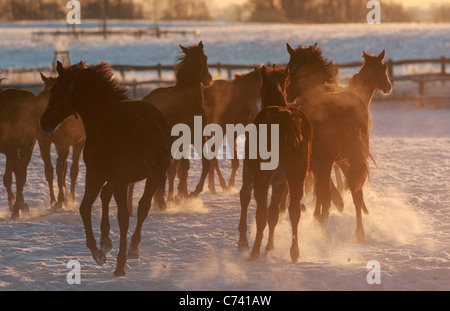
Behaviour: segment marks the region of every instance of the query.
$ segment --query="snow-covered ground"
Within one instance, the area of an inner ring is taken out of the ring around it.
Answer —
[[[255,261],[248,261],[249,253],[238,253],[237,248],[240,205],[238,190],[212,196],[207,189],[198,199],[183,204],[170,206],[167,212],[152,210],[144,226],[140,260],[128,262],[126,279],[112,276],[119,239],[115,203],[111,212],[112,238],[114,246],[103,268],[95,265],[86,246],[81,219],[76,209],[65,209],[56,214],[49,214],[49,197],[42,163],[37,146],[29,168],[25,196],[31,208],[30,214],[18,221],[10,221],[5,188],[0,187],[0,290],[261,290],[450,290],[450,109],[415,109],[402,106],[373,104],[372,112],[371,150],[379,168],[372,167],[372,179],[365,187],[365,199],[371,215],[363,217],[367,243],[358,245],[355,236],[355,214],[350,194],[345,195],[346,208],[342,215],[333,208],[326,233],[322,234],[312,220],[313,205],[311,196],[304,199],[307,209],[300,222],[300,263],[291,265],[289,254],[291,235],[290,223],[286,215],[281,218],[276,231],[274,253]],[[386,48],[392,58],[439,57],[450,47],[449,26],[427,25],[383,25],[377,28],[365,25],[322,26],[207,24],[184,25],[201,30],[199,37],[182,37],[172,36],[158,40],[151,39],[139,41],[129,38],[111,41],[90,40],[66,43],[74,61],[80,59],[93,63],[104,60],[114,63],[152,64],[174,62],[178,43],[187,44],[203,40],[210,61],[249,63],[286,61],[285,42],[310,44],[318,40],[327,56],[338,62],[360,60],[362,48],[374,53]],[[32,26],[25,25],[0,25],[0,67],[48,65],[55,46],[53,42],[30,42]],[[68,285],[66,263],[77,259],[81,265],[81,285]],[[368,285],[366,278],[368,273],[367,262],[378,260],[381,266],[381,285]],[[255,236],[254,210],[255,204],[253,200],[249,210],[249,237],[251,244]],[[194,189],[200,170],[199,160],[193,160],[189,188]],[[99,239],[100,200],[95,203],[93,215],[94,232]],[[85,169],[82,165],[77,186],[77,200],[83,195]],[[230,174],[229,161],[221,161],[226,177]],[[133,201],[138,202],[142,187],[140,183]],[[0,154],[0,171],[4,171],[4,156]],[[130,236],[137,219],[131,218]],[[241,187],[240,169],[236,188]]]

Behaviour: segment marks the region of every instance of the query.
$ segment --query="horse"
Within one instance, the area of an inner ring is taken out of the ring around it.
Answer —
[[[125,89],[114,76],[113,69],[106,63],[88,66],[82,63],[66,68],[58,61],[56,67],[58,75],[55,85],[51,88],[48,106],[40,120],[40,127],[47,132],[54,132],[56,127],[71,115],[79,115],[82,119],[86,134],[86,140],[83,156],[86,167],[86,176],[85,191],[80,207],[80,212],[84,226],[86,238],[86,246],[90,249],[93,258],[100,266],[106,262],[106,254],[111,248],[111,241],[102,234],[99,250],[92,230],[91,214],[92,206],[104,184],[110,183],[118,209],[118,220],[120,231],[120,244],[114,276],[126,276],[125,267],[127,259],[127,234],[129,226],[129,212],[127,206],[127,188],[130,183],[146,180],[144,193],[139,202],[136,228],[128,252],[128,258],[136,258],[140,255],[138,246],[141,240],[141,229],[151,206],[151,201],[156,190],[164,186],[171,161],[171,135],[169,126],[161,112],[148,102],[128,100]]]
[[[55,210],[62,207],[63,204],[67,202],[69,206],[73,206],[75,199],[75,188],[78,175],[80,158],[85,142],[85,133],[83,124],[81,120],[71,116],[64,120],[57,128],[54,134],[48,134],[42,131],[39,131],[37,139],[40,150],[40,153],[44,163],[45,177],[49,187],[50,195],[50,205]],[[43,114],[48,104],[50,96],[50,89],[56,83],[56,79],[51,77],[47,77],[41,73],[41,78],[44,83],[44,90],[38,94],[37,99],[42,110],[41,116]],[[54,144],[57,153],[56,170],[59,192],[57,201],[56,201],[53,184],[53,174],[54,170],[50,152],[52,143]],[[66,200],[66,183],[65,181],[67,169],[67,160],[72,146],[72,164],[70,170],[70,176],[71,180],[70,189],[68,200]]]
[[[279,146],[275,146],[276,142],[271,140],[269,144],[272,148],[279,148],[279,167],[273,170],[263,170],[260,165],[264,162],[259,156],[255,159],[244,158],[243,183],[240,193],[241,215],[239,226],[240,235],[239,248],[248,246],[246,234],[247,229],[246,218],[247,210],[251,197],[251,192],[253,188],[257,206],[256,213],[256,219],[257,229],[255,242],[251,252],[251,259],[259,258],[264,229],[269,223],[269,236],[266,253],[274,249],[274,232],[279,216],[279,205],[287,182],[290,194],[289,212],[292,229],[292,243],[290,251],[291,261],[297,263],[299,258],[298,235],[298,226],[301,215],[301,200],[303,196],[304,183],[308,171],[311,153],[313,132],[312,125],[305,113],[297,107],[288,107],[285,98],[284,80],[280,86],[280,79],[266,74],[266,70],[262,70],[263,83],[261,94],[262,109],[255,118],[254,123],[258,129],[261,124],[279,125]],[[272,200],[267,208],[267,196],[270,185],[272,185]],[[249,138],[247,135],[246,146],[247,156],[249,148]],[[270,133],[267,137],[273,137]]]
[[[163,113],[171,128],[177,124],[185,124],[189,126],[193,135],[194,131],[194,116],[202,116],[202,131],[208,120],[204,110],[204,103],[203,88],[209,86],[213,80],[208,68],[207,57],[204,51],[204,46],[202,42],[197,45],[193,45],[189,47],[180,46],[182,53],[178,58],[176,77],[176,83],[174,86],[158,88],[142,99],[150,102]],[[184,199],[189,196],[187,184],[189,168],[190,164],[188,159],[182,159],[173,163],[169,173],[169,181],[168,200],[173,202],[173,191],[174,179],[177,172],[180,180],[178,187],[178,195]],[[204,156],[202,159],[202,171],[200,179],[195,190],[189,195],[194,197],[198,196],[203,190],[204,183],[209,171],[210,163]],[[160,196],[162,191],[158,191],[159,200],[158,205],[164,204],[164,198]],[[202,147],[206,141],[204,138]],[[195,141],[192,136],[191,142]]]
[[[18,219],[20,216],[19,212],[25,213],[29,211],[29,206],[25,201],[23,194],[24,187],[27,179],[27,169],[31,158],[39,128],[39,109],[35,95],[28,91],[11,88],[0,90],[0,153],[4,153],[6,157],[6,163],[3,183],[7,191],[8,201],[9,206],[12,212],[11,219]],[[12,190],[12,176],[14,172],[16,183],[16,196]]]
[[[252,72],[245,74],[236,74],[234,80],[230,82],[226,80],[216,80],[208,87],[204,89],[204,108],[209,123],[218,124],[222,127],[223,134],[226,134],[226,124],[241,124],[245,126],[252,122],[258,112],[257,102],[259,101],[262,84],[261,72],[263,67],[257,68],[255,66]],[[208,186],[211,193],[216,194],[214,179],[214,173],[217,172],[220,184],[223,190],[234,188],[236,174],[239,167],[239,162],[236,145],[237,137],[235,137],[234,144],[235,145],[233,158],[231,162],[232,171],[227,185],[220,170],[217,159],[212,159],[209,174]]]
[[[290,58],[288,65],[290,78],[290,82],[287,88],[288,101],[297,101],[313,123],[314,133],[314,140],[312,146],[311,167],[315,180],[316,204],[314,217],[324,224],[328,218],[331,201],[330,181],[333,164],[339,160],[345,160],[348,165],[348,169],[344,171],[348,187],[351,191],[356,212],[356,237],[359,242],[365,242],[365,236],[361,212],[365,207],[362,188],[370,173],[367,161],[370,156],[369,145],[370,120],[368,107],[361,98],[352,92],[347,91],[339,92],[329,92],[330,86],[334,84],[337,76],[337,70],[332,61],[323,57],[322,51],[317,45],[306,47],[300,46],[296,49],[291,48],[287,43],[287,48]]]

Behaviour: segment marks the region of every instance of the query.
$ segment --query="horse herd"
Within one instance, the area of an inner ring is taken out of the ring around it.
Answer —
[[[29,210],[23,196],[28,166],[36,140],[39,145],[50,193],[50,205],[55,209],[74,202],[79,159],[82,151],[86,169],[85,192],[79,209],[84,226],[87,246],[98,264],[103,265],[112,246],[109,236],[109,203],[113,196],[117,204],[120,233],[120,243],[115,275],[124,277],[126,260],[138,257],[142,226],[148,214],[152,202],[161,209],[166,209],[165,186],[168,179],[167,201],[180,200],[200,195],[207,177],[210,191],[215,195],[214,174],[218,174],[220,185],[225,189],[234,186],[239,163],[236,155],[231,162],[232,172],[227,184],[216,161],[203,158],[200,179],[192,194],[188,190],[189,159],[174,160],[171,151],[172,142],[171,127],[181,123],[193,128],[194,116],[202,116],[203,128],[209,123],[220,124],[225,134],[226,124],[277,124],[279,128],[279,140],[270,143],[279,145],[279,167],[274,170],[261,170],[262,158],[244,159],[242,186],[240,193],[241,211],[239,249],[247,249],[247,210],[253,191],[256,202],[256,238],[251,254],[252,259],[259,258],[264,228],[269,225],[269,236],[266,253],[274,249],[274,231],[280,213],[287,204],[292,228],[291,260],[296,263],[299,259],[298,226],[303,206],[301,202],[304,192],[313,189],[316,197],[315,218],[325,226],[332,201],[340,211],[344,208],[341,193],[331,177],[333,168],[344,175],[346,184],[352,195],[356,213],[356,238],[362,243],[365,238],[361,212],[368,213],[364,202],[362,187],[369,175],[369,134],[371,126],[369,106],[376,89],[388,95],[392,88],[384,61],[385,51],[378,55],[363,53],[364,61],[362,68],[351,79],[347,88],[337,86],[337,69],[331,60],[325,58],[317,44],[295,48],[286,44],[290,59],[287,64],[255,67],[252,72],[236,76],[233,81],[213,80],[209,71],[203,43],[188,47],[180,46],[182,51],[177,67],[175,85],[156,89],[142,100],[129,100],[126,89],[114,77],[113,69],[106,63],[88,66],[83,63],[67,67],[57,61],[57,78],[42,77],[46,88],[37,96],[24,90],[6,89],[0,92],[0,151],[6,155],[6,167],[3,180],[6,187],[13,220],[19,218],[20,214]],[[132,211],[131,200],[134,182],[146,180],[143,194],[138,204],[136,228],[127,253],[127,232]],[[92,206],[100,192],[102,204],[101,238],[98,249],[92,229],[91,216]],[[50,148],[53,142],[58,155],[56,167],[59,193],[55,198]],[[73,147],[70,194],[67,199],[65,178],[70,147]],[[16,176],[16,196],[12,190],[12,174]],[[173,196],[176,176],[179,180],[177,195]],[[268,191],[272,187],[270,204],[268,204]],[[246,139],[246,151],[250,147]]]

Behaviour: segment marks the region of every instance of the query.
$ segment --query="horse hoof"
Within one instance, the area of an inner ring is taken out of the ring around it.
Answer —
[[[299,259],[299,250],[298,246],[296,247],[292,247],[290,251],[291,259],[291,263],[296,264],[294,263],[298,263]]]
[[[13,211],[14,210],[18,210],[16,211],[20,210],[23,213],[28,213],[30,210],[29,205],[25,202],[19,202],[21,203],[16,202],[14,205]]]
[[[249,246],[248,241],[240,241],[238,244],[238,250],[239,252],[243,252],[247,250],[248,250]]]
[[[274,250],[274,246],[273,244],[269,244],[266,246],[265,253],[267,255]]]
[[[190,192],[189,198],[197,198],[199,195],[200,194],[196,192],[192,192],[191,194]]]
[[[136,247],[132,246],[130,246],[128,251],[127,258],[130,259],[138,259],[139,257],[139,250],[137,246]]]
[[[126,275],[125,268],[120,268],[118,266],[114,272],[114,275],[118,277],[125,277]]]
[[[252,250],[250,260],[255,260],[259,259],[260,255],[260,252],[258,251]]]
[[[105,264],[106,260],[106,255],[101,250],[97,250],[97,251],[93,253],[93,258],[99,266],[103,266]]]
[[[19,209],[17,209],[13,208],[11,216],[11,220],[15,220],[14,221],[19,219],[20,217],[19,213]]]
[[[357,243],[365,243],[365,233],[363,229],[358,230],[358,228],[355,233],[357,241],[359,242]]]
[[[51,205],[51,210],[53,213],[57,213],[58,211],[59,210],[63,208],[63,204],[60,202],[55,203],[52,207]]]
[[[106,254],[112,249],[112,243],[111,239],[107,238],[103,239],[101,239],[100,244],[101,247],[100,248],[103,253]]]

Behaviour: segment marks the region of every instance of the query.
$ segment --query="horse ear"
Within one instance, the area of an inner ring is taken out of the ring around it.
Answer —
[[[288,53],[291,55],[293,55],[295,51],[293,50],[291,46],[287,43],[286,44]]]
[[[181,45],[179,45],[183,52],[183,53],[187,55],[189,53],[189,49],[185,47],[180,44]]]
[[[255,72],[258,68],[255,63],[254,65],[253,63],[253,69]]]
[[[364,49],[363,51],[363,58],[367,59],[369,56],[365,51]]]
[[[379,61],[383,61],[385,57],[386,53],[385,49],[377,56],[379,57],[377,57]]]
[[[80,70],[84,68],[84,64],[83,61],[80,61],[80,63],[78,63],[78,69],[80,69]]]
[[[198,45],[199,48],[203,50],[204,46],[202,41],[200,41]]]
[[[318,46],[318,42],[317,41],[314,45],[314,47],[317,47]]]
[[[45,84],[48,82],[48,78],[42,73],[40,73],[41,79]]]
[[[63,65],[60,61],[57,61],[56,69],[58,74],[61,75],[65,72],[65,69]]]
[[[266,67],[263,65],[261,68],[261,74],[263,81],[266,80],[267,80],[267,74]]]

